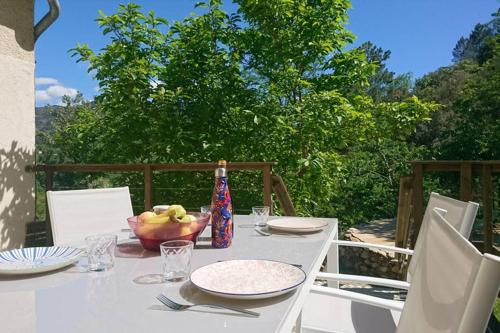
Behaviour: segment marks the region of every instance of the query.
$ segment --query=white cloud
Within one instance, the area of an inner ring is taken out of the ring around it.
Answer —
[[[39,86],[48,86],[44,89],[37,89],[35,93],[36,101],[37,106],[49,104],[54,105],[62,105],[62,97],[66,95],[71,97],[75,97],[78,93],[77,89],[71,87],[67,87],[63,85],[56,79],[48,77],[41,77],[35,79],[35,84]]]
[[[39,102],[47,102],[51,100],[51,96],[44,90],[36,90],[35,95],[36,101]]]
[[[46,91],[50,96],[55,97],[63,97],[61,96],[67,95],[71,97],[75,97],[77,93],[77,90],[73,88],[65,87],[61,85],[54,85],[47,88]]]
[[[39,77],[35,78],[35,85],[55,85],[59,84],[58,80],[53,78],[47,77]]]

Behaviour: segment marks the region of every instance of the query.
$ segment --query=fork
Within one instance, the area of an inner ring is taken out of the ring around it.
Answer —
[[[171,309],[178,311],[183,311],[196,306],[200,306],[225,309],[245,314],[256,317],[260,317],[260,313],[255,312],[243,309],[212,304],[199,304],[185,305],[177,303],[163,295],[164,294],[159,294],[156,298],[162,303]]]

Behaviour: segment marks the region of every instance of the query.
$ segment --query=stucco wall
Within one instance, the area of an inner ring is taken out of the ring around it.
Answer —
[[[0,0],[0,249],[7,249],[21,247],[24,243],[26,223],[34,220],[35,203],[34,198],[34,175],[24,171],[26,165],[34,165],[35,139],[34,90],[34,59],[33,12],[34,0]]]

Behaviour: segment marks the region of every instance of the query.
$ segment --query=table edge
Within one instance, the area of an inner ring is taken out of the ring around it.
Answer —
[[[311,273],[307,277],[303,285],[298,292],[297,298],[291,307],[290,307],[280,323],[276,332],[283,333],[287,333],[291,332],[301,311],[306,298],[307,297],[321,267],[321,265],[329,250],[331,245],[331,241],[338,237],[338,218],[327,218],[334,221],[334,225],[328,237],[319,254],[313,262]]]

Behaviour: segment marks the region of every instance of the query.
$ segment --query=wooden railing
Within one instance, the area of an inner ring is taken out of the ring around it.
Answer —
[[[144,179],[144,206],[145,210],[151,209],[153,204],[153,172],[194,171],[212,171],[217,167],[217,163],[184,163],[180,164],[68,164],[46,165],[39,165],[27,167],[27,171],[34,172],[45,172],[45,191],[53,190],[54,184],[54,174],[57,172],[82,172],[86,173],[103,172],[142,172]],[[273,204],[273,200],[272,193],[274,192],[285,214],[291,216],[295,216],[295,210],[288,194],[285,184],[280,176],[272,173],[272,168],[275,162],[231,162],[227,164],[228,171],[242,171],[246,170],[262,172],[263,204],[270,207],[272,214]],[[46,236],[50,242],[51,233],[50,218],[46,208]]]
[[[477,199],[473,195],[473,175],[479,175],[481,178],[481,198],[480,202],[483,215],[483,240],[474,242],[477,247],[484,252],[494,253],[498,253],[498,249],[494,248],[493,211],[493,183],[492,178],[494,173],[500,173],[500,161],[411,161],[413,173],[410,177],[401,177],[398,213],[398,225],[396,235],[396,246],[400,246],[407,247],[409,235],[411,239],[409,247],[413,247],[417,236],[421,226],[424,212],[424,193],[423,182],[424,174],[430,172],[452,172],[459,173],[460,181],[459,199],[463,201],[472,201]],[[413,217],[412,232],[410,236],[410,215]]]

